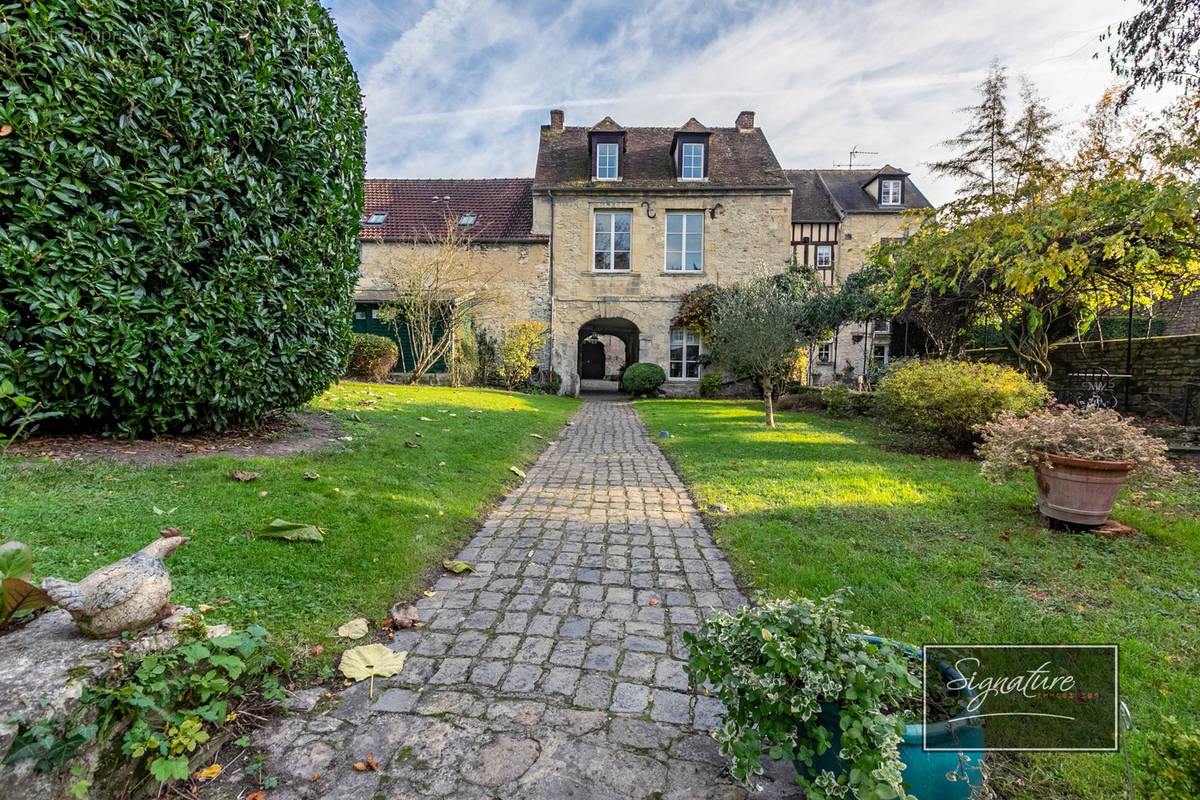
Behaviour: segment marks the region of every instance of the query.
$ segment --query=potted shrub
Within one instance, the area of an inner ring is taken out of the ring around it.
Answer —
[[[1172,478],[1176,472],[1165,456],[1167,446],[1161,439],[1149,435],[1113,410],[1059,405],[1021,418],[1010,412],[1001,413],[991,422],[979,428],[983,441],[977,451],[982,460],[982,473],[994,482],[1002,482],[1023,468],[1031,466],[1035,469],[1039,510],[1047,517],[1074,525],[1099,526],[1107,520],[1119,490],[1129,479],[1143,484]]]
[[[851,623],[850,614],[837,594],[817,602],[796,595],[708,617],[698,634],[684,634],[691,648],[687,672],[696,686],[706,681],[725,708],[722,725],[712,734],[731,761],[731,775],[747,785],[762,771],[761,756],[794,759],[799,783],[810,800],[851,797],[868,800],[917,797],[923,800],[966,800],[982,784],[982,759],[957,752],[922,752],[920,652],[914,648],[874,637]],[[933,695],[943,700],[943,719],[930,725],[929,738],[958,742],[967,751],[983,747],[982,728],[954,713],[970,700],[943,687]],[[946,680],[961,676],[944,666]]]

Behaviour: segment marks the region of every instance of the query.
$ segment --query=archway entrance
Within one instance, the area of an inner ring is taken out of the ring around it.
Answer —
[[[639,329],[631,322],[622,318],[598,318],[584,324],[579,328],[578,359],[580,380],[602,381],[615,379],[624,367],[639,360]]]

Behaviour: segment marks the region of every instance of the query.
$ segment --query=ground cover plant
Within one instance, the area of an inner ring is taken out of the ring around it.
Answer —
[[[163,528],[178,527],[192,540],[172,558],[173,601],[207,609],[206,621],[265,627],[276,641],[335,649],[328,634],[353,617],[381,618],[398,597],[411,596],[421,588],[421,571],[441,562],[470,532],[487,507],[520,479],[509,468],[529,464],[579,404],[573,399],[478,390],[340,383],[313,402],[313,409],[336,417],[348,438],[333,449],[273,459],[199,458],[174,465],[143,468],[107,462],[57,462],[11,456],[0,458],[0,527],[32,547],[38,574],[77,580],[98,567],[140,549]],[[275,519],[320,526],[324,542],[283,541],[258,535]],[[244,483],[228,476],[233,469],[261,475]]]
[[[1121,690],[1137,725],[1129,737],[1135,769],[1145,770],[1148,735],[1162,729],[1162,717],[1171,714],[1195,727],[1200,700],[1200,579],[1200,478],[1193,472],[1169,493],[1122,493],[1112,517],[1141,531],[1134,539],[1056,532],[1040,526],[1033,512],[1034,484],[1029,472],[998,487],[986,482],[975,462],[923,457],[888,449],[889,436],[867,422],[833,420],[817,414],[779,414],[775,431],[763,429],[758,403],[710,401],[644,400],[636,404],[651,431],[670,431],[672,438],[657,440],[689,486],[701,508],[720,502],[729,510],[711,513],[708,522],[746,587],[780,597],[793,589],[806,597],[826,596],[845,586],[853,589],[855,619],[880,635],[910,642],[1115,642],[1121,645]],[[1121,756],[1104,754],[996,756],[992,783],[1006,799],[1122,797],[1124,778]]]

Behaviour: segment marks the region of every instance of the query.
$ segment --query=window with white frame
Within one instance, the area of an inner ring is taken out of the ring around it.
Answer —
[[[619,176],[619,144],[614,142],[600,142],[595,145],[596,149],[595,161],[596,165],[595,179],[600,180],[617,180]]]
[[[668,376],[672,379],[699,379],[700,367],[699,359],[700,355],[701,341],[699,334],[687,329],[673,328],[670,332],[670,356]]]
[[[816,358],[817,362],[827,364],[831,362],[832,358],[832,349],[833,343],[830,341],[818,345],[817,349]]]
[[[685,180],[700,180],[705,177],[704,166],[704,143],[682,143],[681,164],[681,178]]]
[[[689,271],[698,272],[703,270],[703,212],[668,212],[666,218],[665,267],[666,271]]]
[[[827,269],[832,267],[832,245],[817,245],[815,252],[815,261],[817,269]]]
[[[885,179],[880,181],[880,205],[901,205],[902,182],[897,179]]]
[[[630,267],[630,237],[632,213],[628,211],[597,211],[594,216],[594,269],[605,271],[628,271]]]
[[[876,344],[873,348],[873,359],[876,364],[887,366],[889,359],[889,344]]]

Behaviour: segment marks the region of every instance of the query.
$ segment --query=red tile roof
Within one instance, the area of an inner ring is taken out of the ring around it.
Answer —
[[[461,228],[465,235],[476,241],[523,241],[546,240],[545,236],[532,236],[532,180],[527,178],[501,179],[366,179],[364,213],[359,235],[362,240],[394,241],[435,240],[444,235],[448,219],[456,224],[464,214],[477,214],[475,224]],[[378,212],[388,214],[382,224],[368,225],[364,221]]]

